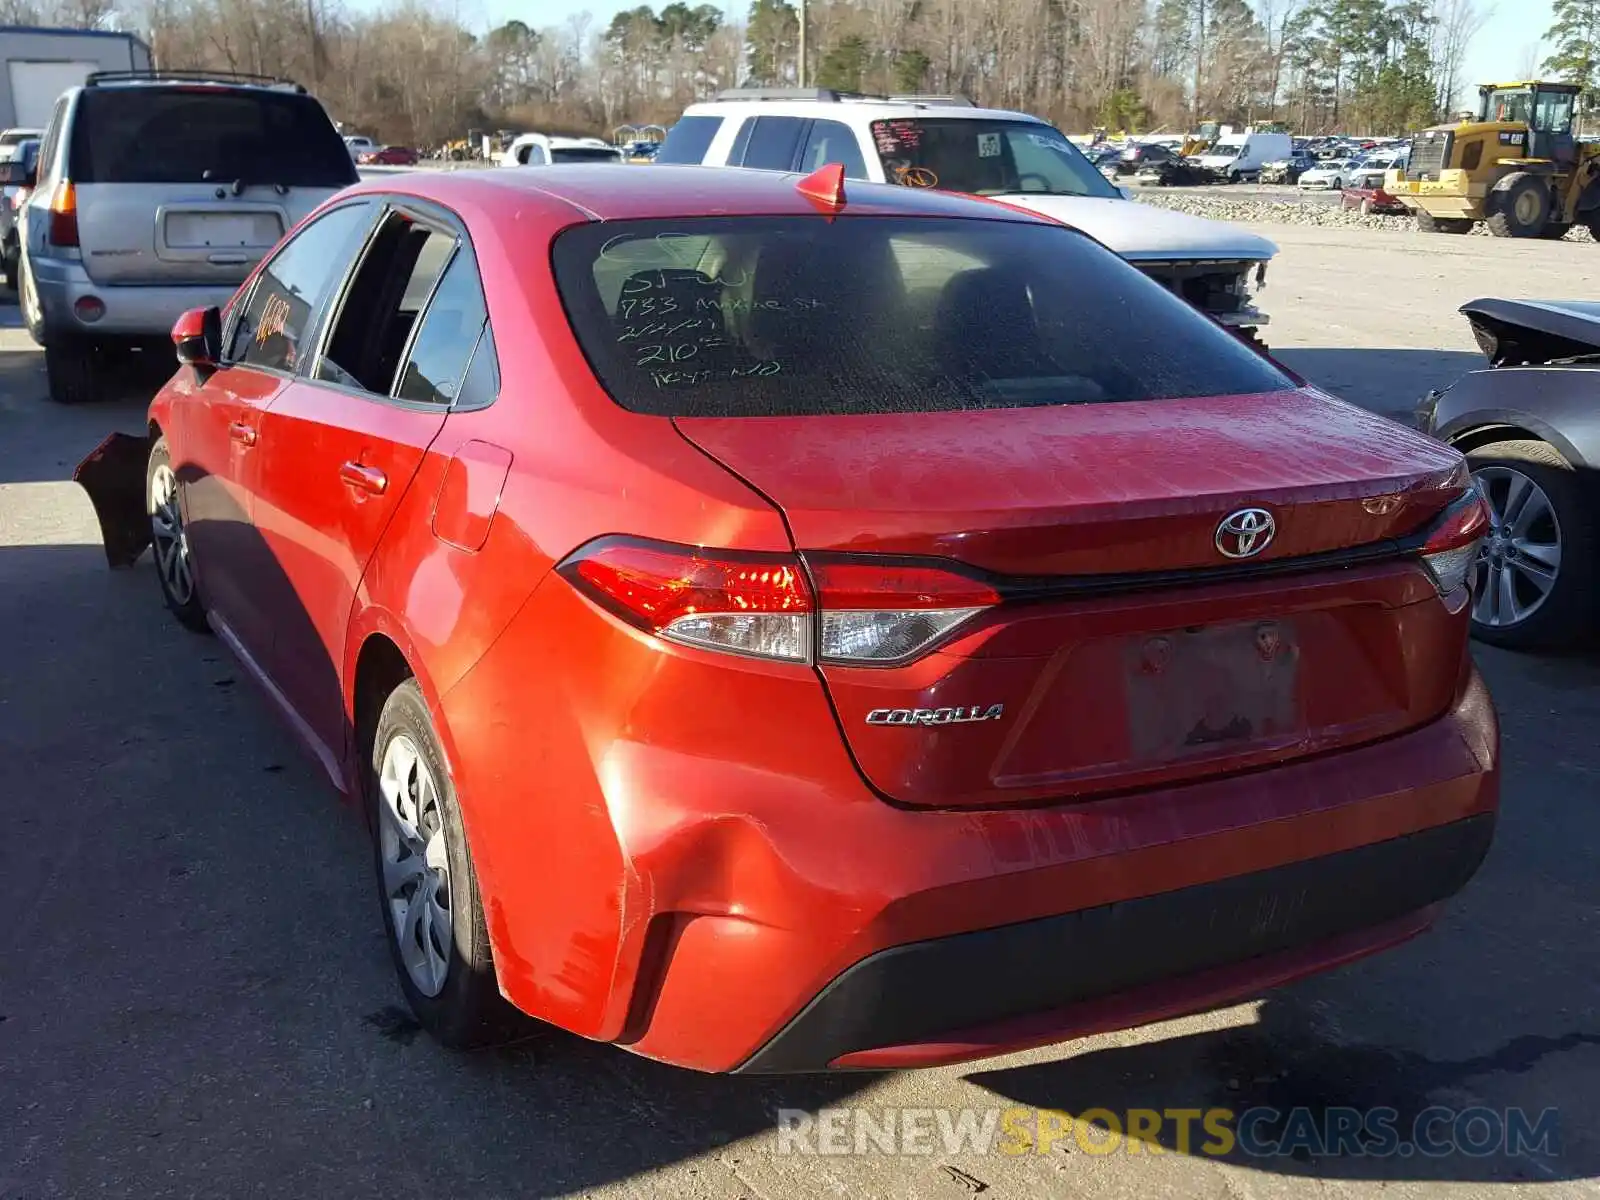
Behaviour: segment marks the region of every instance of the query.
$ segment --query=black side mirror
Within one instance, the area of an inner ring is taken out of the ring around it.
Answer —
[[[36,181],[34,173],[24,161],[10,160],[0,163],[0,186],[20,186],[33,187]]]

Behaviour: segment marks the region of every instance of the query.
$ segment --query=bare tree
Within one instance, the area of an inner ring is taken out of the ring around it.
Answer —
[[[1474,82],[1462,78],[1464,61],[1471,43],[1495,11],[1493,3],[1483,3],[1479,0],[1433,0],[1433,40],[1432,55],[1436,70],[1435,104],[1441,112],[1449,112],[1455,108],[1465,87]]]

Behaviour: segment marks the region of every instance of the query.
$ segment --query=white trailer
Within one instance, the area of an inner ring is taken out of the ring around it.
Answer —
[[[69,88],[82,84],[90,73],[105,71],[146,71],[152,67],[149,47],[135,35],[122,32],[22,26],[0,26],[0,128],[46,129],[56,100]]]

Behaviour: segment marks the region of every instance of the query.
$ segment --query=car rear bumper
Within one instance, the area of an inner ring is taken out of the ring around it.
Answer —
[[[45,337],[144,338],[166,338],[178,316],[192,308],[227,305],[237,285],[139,286],[119,286],[94,283],[80,261],[30,256],[28,264],[41,308]],[[104,306],[104,314],[94,321],[83,320],[76,311],[77,301],[89,297],[98,298]]]
[[[798,1015],[738,1069],[750,1073],[790,1073],[832,1068],[876,1069],[944,1064],[1173,1016],[1228,1001],[1394,944],[1427,927],[1433,907],[1462,888],[1481,864],[1492,838],[1494,816],[1483,814],[1379,843],[1177,890],[1030,921],[892,947],[858,962],[829,983]]]
[[[857,824],[828,813],[828,839],[836,856],[874,862],[851,893],[821,900],[805,880],[820,846],[783,846],[806,894],[807,920],[799,928],[767,923],[766,883],[729,896],[731,915],[678,928],[657,969],[642,971],[631,1009],[651,1016],[632,1048],[647,1055],[702,1069],[758,1073],[927,1066],[988,1056],[1248,998],[1271,986],[1389,946],[1427,927],[1434,907],[1468,882],[1488,849],[1498,797],[1498,729],[1486,691],[1474,675],[1455,710],[1438,723],[1385,743],[1258,773],[1068,808],[975,814],[908,813],[885,805]],[[877,852],[846,853],[845,842]]]
[[[439,698],[439,717],[480,876],[501,991],[530,1015],[653,1058],[704,1071],[785,1071],[923,1065],[988,1055],[1218,1004],[1385,947],[1426,927],[1433,907],[1465,884],[1484,852],[1498,801],[1499,730],[1487,689],[1469,668],[1448,711],[1428,725],[1370,744],[1251,772],[1053,806],[953,811],[902,809],[871,792],[843,745],[831,708],[808,668],[744,662],[651,641],[594,612],[571,588],[541,587],[486,658]],[[559,685],[526,721],[529,677],[615,679],[570,700]]]

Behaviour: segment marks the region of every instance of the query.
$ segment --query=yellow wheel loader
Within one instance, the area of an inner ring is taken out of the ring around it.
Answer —
[[[1494,236],[1559,239],[1576,224],[1585,224],[1600,237],[1600,145],[1579,143],[1573,132],[1574,112],[1582,88],[1569,83],[1531,82],[1481,85],[1479,106],[1474,119],[1421,131],[1413,139],[1407,163],[1387,173],[1383,189],[1414,213],[1422,231],[1463,234],[1482,220]]]

